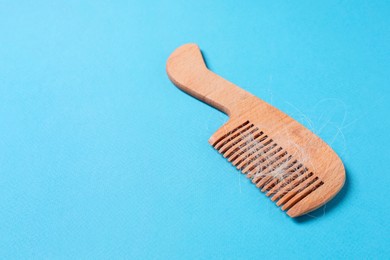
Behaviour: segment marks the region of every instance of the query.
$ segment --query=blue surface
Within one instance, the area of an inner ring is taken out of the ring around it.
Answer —
[[[68,258],[198,259],[308,258],[313,259],[390,259],[389,206],[389,171],[390,1],[252,1],[248,3],[232,1],[68,1],[0,1],[0,255],[2,259],[25,258],[47,259]],[[165,60],[175,48],[187,42],[197,42],[201,48],[211,69],[296,118],[329,143],[341,157],[347,169],[347,185],[332,202],[308,216],[292,220],[222,158],[206,141],[228,119],[225,115],[181,92],[170,83],[165,72]]]

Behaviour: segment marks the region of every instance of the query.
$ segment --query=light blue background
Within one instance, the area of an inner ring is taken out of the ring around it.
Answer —
[[[130,1],[0,1],[0,257],[4,259],[23,258],[48,259],[69,258],[198,259],[308,258],[313,259],[390,259],[389,206],[389,181],[390,15],[389,1]],[[228,119],[225,115],[183,93],[171,84],[165,73],[165,60],[175,48],[189,41],[199,44],[212,70],[289,114],[311,129],[332,146],[341,157],[347,169],[347,185],[331,203],[306,217],[292,220],[231,166],[207,143],[208,138]]]

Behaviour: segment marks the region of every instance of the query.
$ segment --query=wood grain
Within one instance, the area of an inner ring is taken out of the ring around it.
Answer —
[[[252,182],[292,217],[296,217],[307,213],[323,205],[335,196],[343,186],[345,181],[345,169],[339,157],[327,144],[305,127],[281,111],[214,73],[206,67],[199,47],[195,44],[186,44],[175,50],[168,59],[166,70],[171,81],[179,88],[198,99],[216,108],[229,115],[229,120],[211,136],[208,142],[239,170],[252,180]]]

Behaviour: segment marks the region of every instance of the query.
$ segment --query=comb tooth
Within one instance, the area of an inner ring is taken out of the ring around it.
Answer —
[[[236,127],[232,130],[228,132],[218,139],[213,143],[210,144],[216,149],[219,149],[219,147],[226,143],[226,142],[230,140],[230,136],[232,135],[248,124],[249,124],[249,121],[247,121],[242,124]]]
[[[285,157],[274,167],[273,167],[269,173],[270,175],[271,173],[271,178],[267,178],[269,179],[264,183],[264,188],[263,186],[262,192],[267,191],[271,188],[270,185],[272,186],[272,183],[274,183],[278,180],[280,176],[284,174],[286,172],[283,170],[283,166],[285,166],[288,164],[292,157],[291,155],[287,156],[288,154],[286,151],[286,155],[282,157],[281,158]]]
[[[252,178],[254,175],[259,173],[264,170],[265,165],[264,162],[266,162],[270,154],[273,154],[271,153],[275,152],[274,148],[278,149],[276,143],[273,143],[267,146],[266,146],[262,153],[259,153],[257,157],[256,155],[253,160],[246,165],[245,172],[247,172],[247,174],[248,178]],[[257,160],[260,157],[263,159]]]
[[[247,173],[249,168],[247,167],[253,163],[264,162],[266,159],[263,155],[271,149],[269,148],[271,147],[267,146],[272,140],[267,141],[269,142],[265,142],[268,144],[263,145],[263,147],[257,151],[257,153],[251,156],[245,155],[247,154],[242,154],[240,157],[235,160],[234,164],[237,164],[237,168],[243,170],[241,171],[245,174]]]
[[[244,124],[234,129],[227,134],[219,141],[214,145],[214,148],[218,150],[231,141],[251,127],[251,123],[250,125],[248,120],[248,124]]]
[[[272,198],[270,199],[273,201],[277,200],[281,198],[292,189],[297,185],[298,185],[305,180],[305,178],[309,177],[313,174],[311,173],[307,174],[308,169],[306,168],[303,169],[292,174],[285,179],[279,187]]]
[[[313,173],[310,173],[306,174],[307,169],[306,168],[295,174],[294,175],[291,179],[291,181],[285,182],[284,183],[281,187],[275,194],[271,199],[273,201],[278,200],[282,198],[293,189],[298,185],[305,181],[305,180],[313,175]]]
[[[238,126],[218,139],[218,140],[213,143],[212,146],[218,150],[219,149],[221,145],[223,145],[224,142],[220,142],[225,139],[229,136],[233,134],[237,131],[239,130],[248,124],[249,124],[249,121],[247,121],[242,124]]]
[[[291,168],[292,164],[291,166],[284,168],[284,174],[283,174],[280,176],[271,181],[267,186],[268,186],[268,191],[266,195],[268,197],[275,194],[276,193],[280,190],[283,184],[286,184],[290,182],[286,181],[287,177],[291,176],[291,172],[290,171],[286,172],[287,169]],[[297,161],[294,161],[294,165]]]
[[[270,191],[279,183],[285,178],[287,174],[285,170],[283,169],[277,169],[277,174],[275,174],[274,178],[266,183],[262,191],[263,192],[267,191],[267,196],[268,196],[272,193],[268,192]],[[286,163],[288,163],[289,160],[291,160],[291,157],[288,157],[285,162],[283,162],[281,166]]]
[[[276,177],[277,173],[278,172],[273,172],[275,171],[275,167],[274,164],[287,155],[287,152],[283,150],[273,157],[275,157],[270,163],[268,168],[270,168],[265,174],[264,172],[264,176],[261,180],[257,182],[256,186],[260,188],[262,188],[270,181]]]
[[[253,124],[249,124],[247,125],[246,125],[242,128],[237,131],[231,135],[222,142],[220,142],[215,148],[220,152],[223,148],[228,146],[236,140],[241,136],[253,126]]]
[[[254,125],[252,124],[251,124],[245,128],[241,131],[232,136],[229,141],[224,144],[218,149],[220,153],[224,153],[234,145],[241,141],[244,137],[248,135]]]
[[[314,180],[302,188],[300,188],[294,196],[287,202],[283,205],[282,210],[287,210],[291,208],[296,204],[307,196],[312,192],[317,189],[324,184],[323,180],[322,182],[317,176]]]
[[[273,169],[271,168],[270,170],[270,168],[273,164],[274,163],[280,159],[280,156],[284,156],[286,152],[280,147],[279,148],[273,149],[272,152],[269,153],[266,158],[260,169],[254,174],[252,178],[252,182],[256,184],[257,183],[265,177],[266,177],[268,173]]]
[[[305,180],[288,192],[285,196],[278,200],[278,202],[276,203],[278,206],[282,206],[283,211],[284,210],[286,209],[285,204],[286,204],[296,195],[301,191],[308,187],[313,183],[319,179],[319,178],[313,175],[309,176],[311,177],[305,179]]]
[[[256,127],[257,128],[252,128],[248,133],[243,136],[242,135],[242,139],[233,145],[228,149],[224,152],[223,156],[226,158],[228,158],[235,153],[243,149],[244,149],[245,146],[249,145],[256,135],[256,133],[259,129]]]
[[[253,138],[252,138],[245,143],[245,145],[244,145],[238,149],[236,148],[231,155],[227,156],[228,160],[234,164],[233,161],[237,161],[235,160],[241,155],[245,153],[252,148],[257,145],[258,140],[263,134],[264,133],[260,131],[253,135]]]
[[[259,164],[265,161],[265,157],[267,152],[268,152],[276,146],[276,144],[272,144],[273,140],[269,139],[264,143],[263,147],[262,147],[250,156],[244,158],[242,162],[240,163],[243,173],[247,173],[251,171],[253,169]]]
[[[251,147],[241,153],[237,154],[233,157],[231,159],[232,163],[237,166],[237,168],[241,169],[244,165],[245,161],[253,157],[256,153],[262,149],[272,141],[269,138],[267,141],[268,136],[267,135],[263,135],[259,137],[255,139],[255,141],[251,146]]]
[[[278,180],[277,179],[275,184],[268,193],[270,195],[266,195],[268,196],[276,193],[286,185],[292,181],[293,179],[294,181],[294,172],[297,172],[301,167],[302,169],[303,165],[298,163],[298,162],[296,159],[292,164],[285,168],[286,173],[284,174]]]
[[[286,172],[281,176],[278,177],[280,178],[277,178],[269,184],[270,188],[271,189],[267,192],[267,196],[269,196],[273,195],[281,189],[282,185],[289,183],[288,179],[287,178],[291,179],[291,175],[295,170],[296,169],[287,171],[289,169],[297,163],[297,160],[294,161],[294,162],[287,167],[283,169]]]
[[[272,152],[270,152],[266,158],[266,159],[265,163],[263,167],[263,171],[267,169],[263,174],[256,174],[253,176],[253,180],[256,182],[258,181],[260,176],[264,174],[266,175],[267,174],[272,171],[272,167],[271,166],[280,159],[288,153],[281,147],[279,147],[277,148],[272,150]]]
[[[301,190],[308,186],[314,182],[319,178],[313,175],[313,173],[310,173],[310,174],[304,177],[300,178],[298,182],[293,186],[289,189],[289,191],[278,200],[276,204],[279,206],[283,205],[286,203],[293,197]]]

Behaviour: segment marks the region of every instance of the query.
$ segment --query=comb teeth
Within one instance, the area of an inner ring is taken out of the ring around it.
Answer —
[[[265,133],[249,121],[246,121],[236,127],[231,131],[225,134],[212,144],[215,149],[220,153],[239,170],[244,174],[259,188],[273,201],[284,210],[289,210],[311,193],[316,190],[324,184],[322,180],[295,158],[273,140]]]

